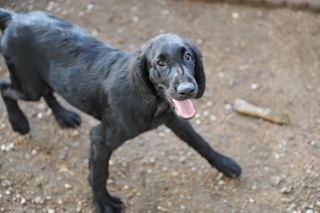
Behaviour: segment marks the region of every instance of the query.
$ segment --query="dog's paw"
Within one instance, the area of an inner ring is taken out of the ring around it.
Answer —
[[[59,124],[62,128],[75,128],[81,124],[81,119],[79,115],[78,114],[63,108],[62,108],[58,111],[54,112],[55,117]]]
[[[109,199],[104,199],[101,201],[100,202],[94,201],[95,211],[97,213],[123,213],[124,211],[122,205],[123,203],[120,198],[112,196],[111,196],[107,198]]]
[[[233,178],[240,176],[241,172],[241,167],[231,159],[225,156],[221,155],[220,155],[218,159],[215,163],[214,166],[216,169],[223,173],[226,177]]]
[[[24,135],[28,133],[29,133],[30,129],[29,127],[29,123],[27,119],[21,110],[16,110],[13,112],[10,110],[8,110],[8,114],[9,120],[11,124],[12,128],[15,132],[19,132],[20,134]]]

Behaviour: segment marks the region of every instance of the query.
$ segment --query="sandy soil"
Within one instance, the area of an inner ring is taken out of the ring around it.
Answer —
[[[51,3],[39,0],[17,1],[0,0],[0,6],[16,11],[37,10],[47,10],[82,27],[99,39],[121,49],[131,51],[159,33],[171,32],[194,41],[203,54],[207,79],[207,88],[204,97],[195,103],[197,115],[191,122],[199,133],[218,151],[236,160],[242,166],[243,174],[239,179],[231,180],[222,176],[194,151],[176,137],[164,126],[129,141],[118,149],[112,156],[108,186],[111,193],[122,198],[126,206],[126,212],[195,212],[199,213],[218,212],[320,212],[320,132],[319,64],[320,48],[320,15],[309,11],[298,11],[285,8],[272,9],[200,2],[145,0],[137,1],[101,0],[55,1]],[[88,130],[98,122],[82,113],[83,125],[75,130],[61,130],[44,102],[19,102],[31,125],[31,133],[25,137],[13,132],[8,121],[4,105],[1,100],[0,110],[0,212],[92,212],[91,193],[87,182],[89,147]],[[232,110],[232,104],[236,98],[242,98],[255,105],[289,113],[292,121],[289,125],[278,125],[267,121],[238,114]],[[2,59],[0,65],[0,78],[8,78],[9,74]],[[68,109],[73,108],[60,99]]]

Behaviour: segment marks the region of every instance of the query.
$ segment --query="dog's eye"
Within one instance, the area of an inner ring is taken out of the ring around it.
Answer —
[[[186,60],[191,60],[192,58],[192,57],[188,52],[185,56]]]
[[[160,66],[164,66],[165,65],[164,61],[160,60],[156,63]]]

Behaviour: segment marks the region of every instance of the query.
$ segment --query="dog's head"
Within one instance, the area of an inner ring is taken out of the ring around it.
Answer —
[[[158,95],[164,96],[177,116],[183,119],[189,119],[193,117],[195,112],[191,99],[195,99],[199,98],[203,95],[205,88],[205,76],[200,52],[192,44],[176,35],[169,34],[165,34],[156,37],[143,46],[137,51],[134,54],[134,58],[129,66],[133,81],[140,93],[146,100],[150,102]]]

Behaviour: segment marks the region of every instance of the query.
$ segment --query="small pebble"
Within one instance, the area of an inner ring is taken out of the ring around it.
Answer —
[[[117,29],[117,33],[119,34],[123,34],[124,32],[124,30],[122,29]]]
[[[72,135],[73,137],[78,136],[79,136],[79,131],[78,130],[74,130],[72,133]]]
[[[43,114],[42,113],[38,113],[37,116],[40,120],[43,116]]]
[[[46,113],[46,116],[50,116],[52,114],[52,110],[50,109],[48,109]]]
[[[141,146],[145,146],[145,142],[143,141],[139,141],[139,145]]]
[[[46,10],[49,11],[50,11],[54,8],[53,7],[49,5],[50,6],[47,6]]]
[[[115,182],[114,181],[113,179],[108,179],[107,182],[107,184],[111,184]]]
[[[6,153],[7,152],[11,151],[11,149],[9,145],[8,144],[5,148]]]
[[[168,168],[167,167],[163,167],[162,170],[163,172],[167,172],[168,170]]]
[[[180,209],[185,210],[186,208],[186,206],[185,205],[181,205],[180,208]]]
[[[250,198],[249,201],[250,203],[254,203],[255,202],[254,199]]]
[[[182,157],[178,160],[183,163],[186,161],[186,157],[184,156],[180,156]]]
[[[79,17],[83,17],[85,13],[82,11],[81,10],[78,14]]]
[[[236,13],[232,13],[232,18],[234,19],[238,19],[239,18],[239,14],[235,12]]]
[[[22,198],[20,202],[21,205],[25,205],[26,203],[26,199]]]
[[[220,186],[225,184],[225,181],[223,180],[219,180],[218,182],[218,186],[219,184]]]
[[[216,121],[217,119],[218,118],[214,115],[211,115],[210,118],[211,121]]]
[[[137,23],[139,21],[139,17],[138,16],[134,16],[132,19],[133,22]]]
[[[40,204],[44,204],[44,199],[40,198],[42,197],[37,196],[34,200],[35,203]]]
[[[57,201],[58,204],[62,205],[63,203],[62,199],[60,197]]]
[[[271,185],[273,186],[277,186],[280,182],[281,181],[281,177],[279,176],[272,176],[270,182],[271,180]]]
[[[210,107],[214,104],[210,101],[209,101],[205,104],[209,107]],[[320,120],[320,119],[319,118],[319,120]]]
[[[69,12],[68,11],[68,10],[63,10],[62,13],[62,15],[66,16],[66,14],[67,16]]]
[[[150,160],[151,163],[155,163],[156,158],[155,157],[151,157]]]
[[[86,12],[87,14],[91,13],[94,7],[94,5],[92,4],[88,4],[87,7]]]
[[[281,193],[286,193],[287,189],[287,187],[282,187],[284,188],[281,188],[280,192],[281,190]]]
[[[130,9],[133,11],[137,11],[138,9],[138,7],[136,6],[134,6]]]
[[[200,125],[201,124],[201,120],[199,119],[198,118],[195,122],[196,125]]]
[[[48,213],[55,213],[55,210],[54,209],[50,209],[49,208]]]
[[[231,104],[227,104],[223,107],[227,110],[232,110],[232,105]]]
[[[5,192],[6,195],[10,195],[11,193],[11,191],[7,190]]]
[[[60,160],[61,159],[65,160],[67,158],[68,154],[68,153],[65,152],[59,155]]]
[[[308,213],[313,213],[314,211],[310,209],[309,209],[305,212]]]
[[[257,90],[259,87],[259,85],[255,83],[254,82],[251,86],[252,91],[253,90]]]
[[[313,87],[309,84],[307,84],[306,87],[308,91],[312,91],[313,89]]]
[[[32,154],[33,156],[37,154],[37,150],[35,149],[34,148],[31,152],[31,156]]]
[[[240,65],[239,68],[239,70],[243,71],[244,70],[247,68],[243,65]]]
[[[224,174],[220,173],[216,176],[215,180],[220,181],[218,180],[222,180],[221,179],[223,175]]]
[[[159,133],[160,138],[164,138],[165,136],[166,135],[162,132]]]
[[[72,187],[70,184],[66,183],[65,185],[64,183],[64,188],[69,189],[73,188]]]
[[[203,45],[203,40],[202,39],[198,39],[196,40],[197,44],[201,45],[202,43]]]
[[[162,13],[164,15],[169,15],[170,11],[168,10],[163,10]]]
[[[91,35],[95,37],[99,34],[97,30],[93,30],[91,33]]]

